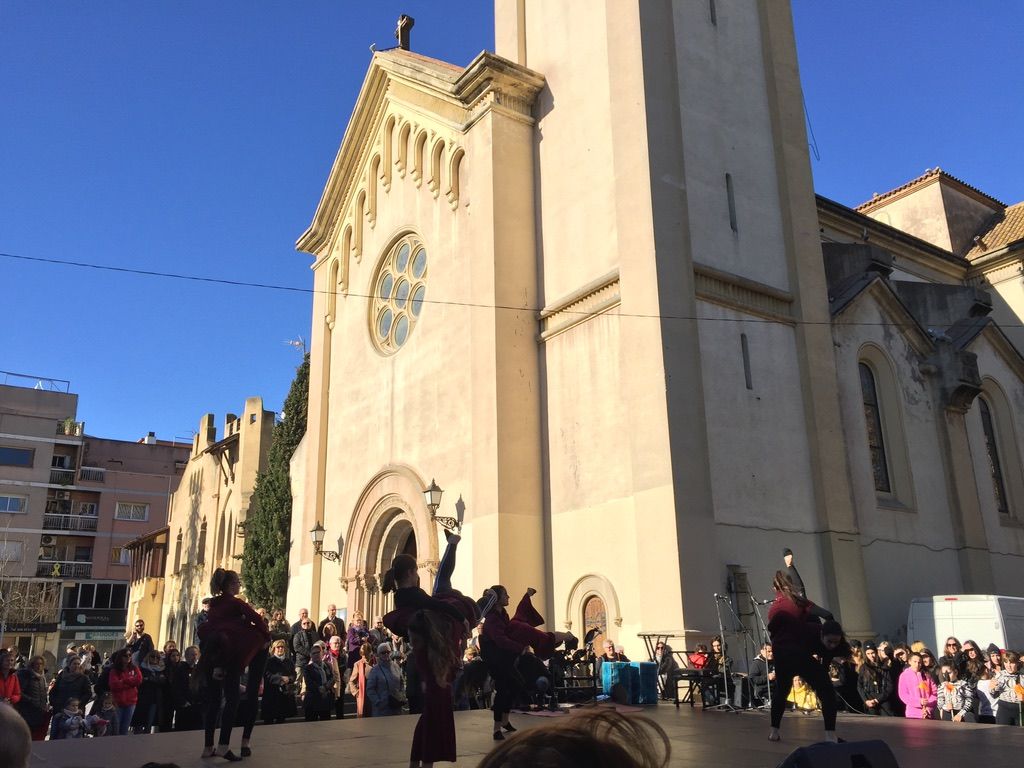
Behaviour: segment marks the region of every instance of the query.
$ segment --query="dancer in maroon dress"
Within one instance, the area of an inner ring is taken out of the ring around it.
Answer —
[[[410,768],[428,768],[438,761],[456,762],[456,740],[453,710],[452,685],[468,636],[477,619],[476,602],[451,587],[451,575],[454,569],[456,549],[460,536],[446,532],[448,543],[440,564],[432,598],[420,588],[416,560],[408,555],[398,555],[384,578],[383,591],[395,591],[395,610],[384,616],[384,625],[395,634],[410,640],[423,698],[423,709],[416,726],[410,757]]]
[[[544,618],[533,608],[531,599],[537,590],[529,588],[518,605],[514,616],[510,618],[505,608],[509,603],[509,594],[503,585],[496,585],[485,591],[478,603],[485,623],[481,637],[481,654],[489,669],[495,688],[493,711],[493,740],[503,740],[503,732],[512,732],[517,729],[509,723],[509,714],[516,700],[523,692],[515,667],[517,657],[530,648],[539,659],[548,660],[557,648],[571,633],[541,631],[535,628],[544,623]]]

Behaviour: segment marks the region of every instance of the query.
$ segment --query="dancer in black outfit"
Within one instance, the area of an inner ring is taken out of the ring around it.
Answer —
[[[773,693],[769,740],[776,741],[780,740],[779,729],[794,676],[798,676],[807,682],[817,695],[822,709],[825,731],[825,741],[838,742],[835,730],[837,709],[835,693],[827,672],[827,666],[832,658],[849,655],[850,649],[843,637],[842,629],[829,612],[814,605],[798,593],[785,573],[777,570],[773,585],[776,591],[776,597],[769,611],[768,630],[771,638],[775,665],[777,689]],[[827,619],[823,626],[818,623],[819,618]],[[817,654],[821,661],[813,659]]]

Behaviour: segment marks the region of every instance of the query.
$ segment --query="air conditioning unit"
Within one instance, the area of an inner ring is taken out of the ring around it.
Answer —
[[[71,496],[71,491],[56,491],[55,498],[59,500],[70,500]]]
[[[42,535],[41,538],[41,546],[55,546],[57,542],[56,536],[50,535]]]

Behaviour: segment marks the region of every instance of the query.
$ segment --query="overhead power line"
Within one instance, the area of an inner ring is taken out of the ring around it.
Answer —
[[[284,285],[141,269],[0,252],[0,257],[21,261],[145,276],[223,285],[281,291],[313,295],[317,294],[330,295],[331,291]],[[613,317],[681,321],[778,324],[783,325],[828,326],[837,324],[830,320],[818,321],[798,319],[780,319],[745,317],[735,318],[700,317],[695,315],[680,315],[624,312],[617,310],[609,315]],[[422,303],[435,305],[523,312],[541,312],[543,308],[424,298]],[[916,323],[878,322],[845,322],[840,325],[875,327],[918,327]],[[345,296],[367,299],[373,299],[374,295],[348,291]],[[1000,327],[1007,328],[1024,327],[1021,323],[1008,324],[999,322]],[[588,311],[564,309],[564,313],[586,315]]]

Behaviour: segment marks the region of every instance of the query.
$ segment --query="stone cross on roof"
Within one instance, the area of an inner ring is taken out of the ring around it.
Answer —
[[[395,32],[395,36],[398,41],[398,47],[403,50],[410,50],[410,31],[413,27],[415,22],[414,18],[402,13],[398,20]]]

